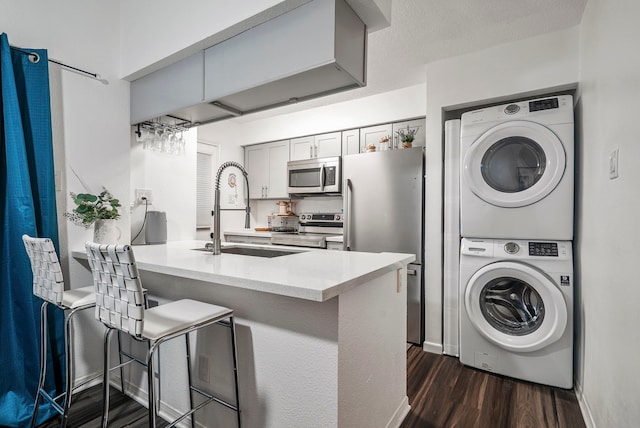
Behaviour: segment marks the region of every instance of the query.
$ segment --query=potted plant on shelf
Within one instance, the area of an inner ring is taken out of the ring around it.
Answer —
[[[71,197],[76,206],[72,211],[64,214],[73,223],[86,229],[94,225],[94,241],[100,243],[116,243],[120,236],[120,232],[116,224],[116,220],[120,218],[120,214],[117,208],[121,207],[120,201],[113,196],[106,188],[100,193],[97,196],[89,193],[77,193],[70,192]]]
[[[402,148],[408,148],[412,147],[412,143],[419,128],[417,127],[411,128],[407,125],[406,129],[400,129],[396,131],[402,143]]]

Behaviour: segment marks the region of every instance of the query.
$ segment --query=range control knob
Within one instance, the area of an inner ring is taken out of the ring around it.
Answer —
[[[340,221],[341,220],[341,216],[340,214],[336,214],[335,219],[336,221]]]
[[[514,242],[509,242],[504,245],[504,250],[509,254],[516,254],[519,250],[520,248],[518,244]]]

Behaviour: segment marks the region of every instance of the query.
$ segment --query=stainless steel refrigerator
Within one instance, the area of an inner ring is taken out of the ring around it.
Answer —
[[[343,158],[344,249],[354,251],[377,252],[394,252],[415,254],[417,260],[408,266],[407,313],[407,341],[421,345],[424,340],[424,282],[422,269],[423,263],[424,188],[424,147],[348,155]]]

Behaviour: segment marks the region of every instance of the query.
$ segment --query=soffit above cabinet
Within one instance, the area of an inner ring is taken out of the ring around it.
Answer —
[[[169,114],[194,124],[203,124],[234,117],[359,87],[366,85],[366,27],[345,0],[315,0],[169,66],[131,83],[131,123],[135,124],[156,117]]]

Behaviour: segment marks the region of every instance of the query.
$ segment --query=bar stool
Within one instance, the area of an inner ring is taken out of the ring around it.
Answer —
[[[31,421],[31,427],[35,427],[39,405],[42,398],[50,403],[53,408],[62,416],[60,427],[66,427],[73,391],[96,378],[92,377],[74,386],[72,378],[74,360],[73,356],[72,329],[72,321],[76,313],[95,306],[95,296],[94,285],[65,291],[62,270],[52,241],[48,238],[34,238],[27,235],[22,236],[26,251],[30,259],[33,276],[33,294],[43,300],[41,308],[41,330],[40,373],[34,408]],[[65,359],[65,391],[54,398],[44,389],[46,373],[48,333],[47,328],[47,308],[50,303],[65,311],[64,323]]]
[[[191,416],[191,424],[195,427],[195,419],[192,414],[211,402],[216,402],[236,412],[238,427],[241,427],[239,404],[237,359],[233,310],[223,307],[189,299],[184,299],[147,309],[143,306],[143,291],[132,249],[130,245],[102,245],[86,241],[86,250],[93,275],[96,292],[96,318],[107,327],[104,338],[104,351],[105,359],[103,387],[104,386],[102,427],[107,427],[109,406],[109,345],[111,333],[115,330],[128,334],[136,340],[149,344],[146,361],[130,360],[140,363],[147,368],[149,426],[156,427],[157,412],[155,400],[154,369],[154,356],[160,345],[168,340],[181,336],[185,337],[190,410],[169,424],[169,428]],[[219,324],[230,328],[230,333],[235,389],[235,405],[193,386],[191,377],[189,333],[214,324]],[[194,407],[194,392],[203,396],[206,400]],[[161,372],[158,366],[158,378]]]

